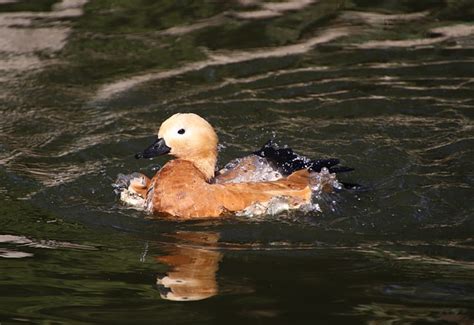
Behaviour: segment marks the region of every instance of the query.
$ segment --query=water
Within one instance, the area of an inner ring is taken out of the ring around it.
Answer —
[[[212,2],[28,0],[0,2],[0,260],[0,323],[89,323],[93,322],[238,323],[447,323],[472,324],[474,317],[473,167],[474,9],[471,1],[281,1],[276,3],[251,0]],[[364,184],[366,191],[338,193],[335,211],[305,214],[294,213],[255,219],[240,217],[211,221],[177,222],[155,218],[119,204],[111,185],[119,173],[141,172],[151,175],[167,160],[137,161],[132,156],[149,144],[160,123],[173,113],[191,111],[204,116],[215,126],[221,140],[219,166],[258,148],[272,136],[310,158],[336,157],[356,171],[339,177],[344,181]],[[199,300],[194,302],[177,302],[172,300]]]

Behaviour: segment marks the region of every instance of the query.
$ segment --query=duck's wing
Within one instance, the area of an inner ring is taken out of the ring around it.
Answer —
[[[336,166],[340,162],[338,158],[320,159],[312,160],[296,153],[290,148],[284,147],[280,147],[277,143],[270,139],[260,150],[254,152],[255,155],[267,159],[270,163],[274,165],[275,169],[282,173],[283,176],[287,176],[300,169],[307,169],[314,172],[320,172],[322,168],[327,168],[330,173],[339,173],[353,171],[353,168],[342,166]]]
[[[269,140],[262,148],[250,155],[232,160],[216,173],[214,180],[215,183],[229,183],[258,182],[275,181],[290,175],[296,171],[305,169],[311,172],[320,172],[323,168],[327,168],[330,173],[337,173],[348,172],[355,169],[343,166],[337,166],[340,161],[335,158],[312,160],[296,153],[291,148],[283,147],[279,147],[273,140]]]
[[[257,215],[258,214],[266,214],[272,210],[272,203],[285,206],[285,210],[297,208],[304,204],[310,204],[312,193],[309,174],[307,170],[300,170],[287,177],[275,181],[259,182],[234,183],[214,184],[208,184],[209,192],[213,202],[217,202],[224,210],[232,213]],[[272,202],[277,199],[280,202]]]

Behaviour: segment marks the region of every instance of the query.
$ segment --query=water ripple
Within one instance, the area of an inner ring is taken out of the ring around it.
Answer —
[[[275,58],[305,53],[312,49],[319,44],[325,43],[341,37],[349,35],[349,30],[345,29],[332,29],[318,36],[297,44],[279,47],[274,47],[270,49],[263,49],[250,52],[236,52],[227,54],[221,53],[209,53],[210,59],[204,61],[193,63],[177,69],[155,73],[150,73],[132,77],[126,80],[118,81],[111,84],[102,86],[95,99],[97,101],[105,100],[136,86],[148,82],[173,77],[194,71],[198,71],[211,66],[215,66],[232,64],[254,60],[261,59]]]

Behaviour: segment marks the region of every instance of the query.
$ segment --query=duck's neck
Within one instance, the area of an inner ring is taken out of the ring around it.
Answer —
[[[196,168],[200,170],[202,172],[206,179],[208,181],[214,177],[215,173],[215,168],[217,160],[217,153],[214,153],[210,155],[206,155],[206,157],[198,157],[193,159],[192,162]]]

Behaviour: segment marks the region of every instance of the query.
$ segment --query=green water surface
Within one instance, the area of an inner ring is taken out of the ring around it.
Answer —
[[[330,324],[474,323],[473,119],[474,115],[474,2],[459,0],[402,1],[261,0],[195,1],[105,0],[0,0],[0,324],[35,323],[45,324],[124,323],[205,324],[209,323]],[[139,171],[151,176],[168,158],[136,161],[132,155],[148,146],[162,121],[176,112],[196,112],[210,121],[220,137],[219,165],[251,152],[273,137],[311,158],[336,157],[356,171],[340,176],[343,181],[363,184],[363,191],[343,191],[334,195],[335,206],[320,213],[294,213],[255,219],[240,217],[188,222],[167,221],[120,205],[111,185],[118,174]]]

